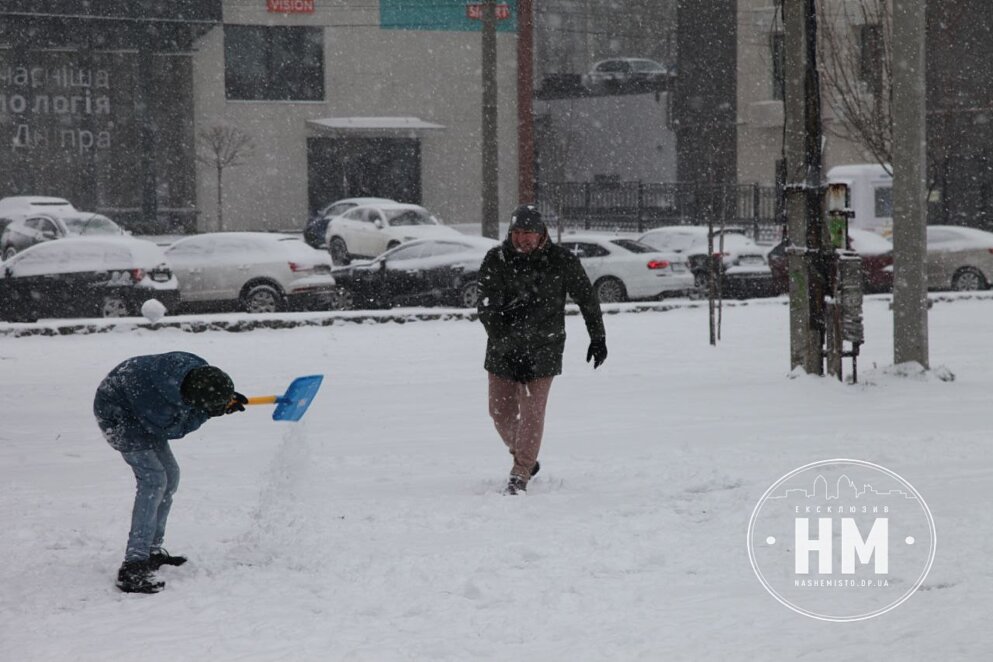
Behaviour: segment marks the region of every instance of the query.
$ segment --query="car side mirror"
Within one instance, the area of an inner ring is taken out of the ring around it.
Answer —
[[[383,229],[384,225],[382,220],[380,219],[376,219],[373,223],[377,229]]]
[[[53,240],[56,239],[56,233],[51,230],[43,230],[41,233],[42,238],[49,240]]]

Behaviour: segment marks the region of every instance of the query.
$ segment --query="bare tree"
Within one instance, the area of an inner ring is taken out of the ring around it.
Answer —
[[[892,160],[892,116],[891,112],[892,80],[892,24],[889,0],[835,0],[818,3],[819,42],[822,88],[828,103],[841,124],[825,126],[825,130],[837,136],[857,142],[866,148],[878,162],[888,169]]]
[[[223,172],[225,168],[236,167],[242,165],[254,155],[255,146],[253,139],[247,133],[236,127],[225,125],[216,125],[198,131],[199,144],[197,155],[197,161],[216,168],[217,178],[217,223],[218,231],[224,231],[223,218],[222,195],[223,187]]]

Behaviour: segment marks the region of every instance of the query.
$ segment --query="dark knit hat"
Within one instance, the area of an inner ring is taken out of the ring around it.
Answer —
[[[542,219],[542,215],[535,205],[530,204],[520,205],[514,212],[512,216],[510,230],[522,230],[528,232],[544,233],[546,230],[546,225]]]
[[[181,385],[181,393],[185,401],[192,406],[210,412],[223,411],[232,398],[235,392],[233,381],[225,372],[214,366],[207,365],[194,368],[185,377]]]

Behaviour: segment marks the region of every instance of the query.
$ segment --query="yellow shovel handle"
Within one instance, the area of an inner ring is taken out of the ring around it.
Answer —
[[[248,398],[247,404],[251,405],[268,404],[275,404],[278,400],[278,396],[274,395],[268,396],[257,396]]]

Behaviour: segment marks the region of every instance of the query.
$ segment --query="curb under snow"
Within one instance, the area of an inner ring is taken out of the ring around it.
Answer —
[[[0,336],[13,337],[38,336],[82,335],[98,333],[172,329],[194,333],[213,331],[241,332],[259,329],[284,329],[302,327],[325,327],[343,323],[396,323],[401,324],[420,321],[477,320],[478,314],[473,309],[433,308],[412,308],[384,311],[350,311],[307,313],[262,314],[249,317],[243,313],[169,317],[155,323],[141,318],[100,319],[66,321],[52,320],[39,323],[0,323]],[[706,300],[676,300],[678,301],[607,304],[602,305],[604,314],[659,312],[707,307]],[[960,294],[940,293],[929,295],[930,303],[968,300],[993,300],[993,292]],[[724,300],[722,305],[730,307],[757,305],[788,305],[788,298],[782,297],[742,300]],[[871,295],[867,299],[892,302],[892,295]],[[578,307],[570,304],[566,309],[566,315],[579,315]]]

